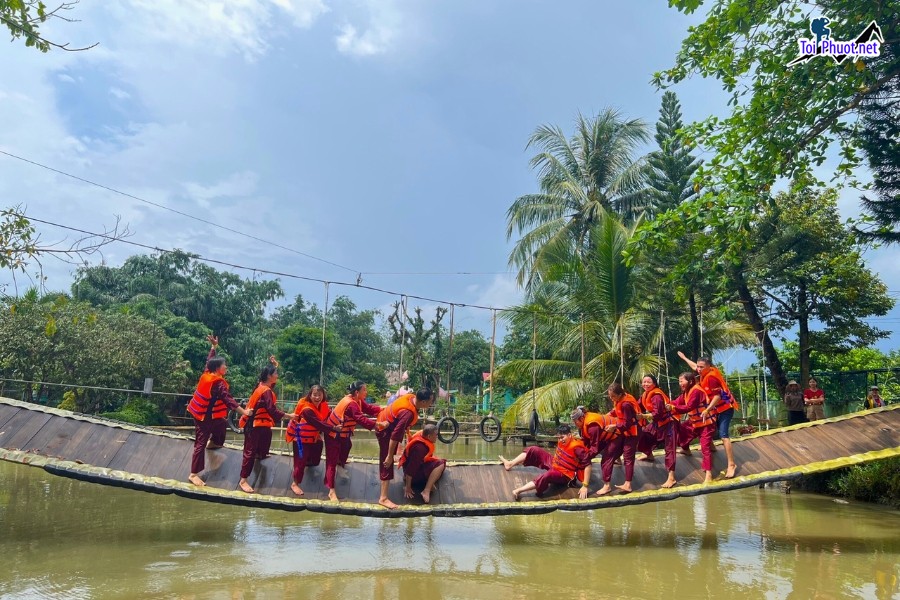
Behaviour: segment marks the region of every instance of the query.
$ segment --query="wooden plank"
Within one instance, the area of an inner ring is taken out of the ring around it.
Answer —
[[[8,435],[4,435],[2,442],[3,447],[10,449],[30,450],[29,444],[31,439],[46,425],[55,417],[46,413],[32,411],[22,410],[8,421],[4,428]]]
[[[0,447],[3,447],[3,435],[6,433],[5,428],[6,423],[22,410],[21,408],[4,404],[0,404]]]
[[[168,446],[169,439],[161,436],[133,435],[129,437],[121,450],[108,465],[111,468],[128,472],[149,475],[149,471],[153,469],[152,465],[157,462]]]
[[[57,420],[60,424],[56,438],[47,442],[44,446],[44,451],[47,456],[56,457],[68,460],[70,457],[63,455],[70,450],[73,444],[88,434],[88,430],[83,423],[73,419],[62,418]]]
[[[47,446],[56,441],[64,429],[67,419],[56,419],[51,419],[51,420],[35,434],[29,442],[29,448],[43,455],[48,455]]]

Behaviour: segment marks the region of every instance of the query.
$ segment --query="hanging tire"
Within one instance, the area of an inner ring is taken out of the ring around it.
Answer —
[[[442,418],[437,422],[438,434],[438,439],[445,444],[449,444],[453,442],[458,438],[459,432],[459,424],[454,417],[447,416]]]
[[[240,417],[236,410],[231,410],[228,414],[226,419],[227,425],[230,430],[235,433],[242,433],[243,429],[240,427],[239,422]]]
[[[502,433],[500,420],[493,416],[486,416],[480,421],[479,429],[481,436],[486,442],[495,442],[500,438]]]
[[[540,420],[537,412],[533,410],[529,423],[529,431],[532,436],[535,437],[537,436],[540,430]]]

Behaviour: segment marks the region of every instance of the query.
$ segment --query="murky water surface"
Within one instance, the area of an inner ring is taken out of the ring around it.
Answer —
[[[590,598],[900,598],[900,512],[867,505],[838,503],[829,498],[797,493],[786,495],[775,489],[752,489],[640,506],[534,516],[400,519],[394,520],[285,512],[218,505],[79,482],[49,475],[41,469],[0,462],[0,598],[188,598],[192,599],[291,598],[463,599]],[[514,455],[521,447],[474,442],[439,447],[439,454],[453,458],[489,458],[503,451]],[[354,454],[370,456],[378,447],[360,436]]]

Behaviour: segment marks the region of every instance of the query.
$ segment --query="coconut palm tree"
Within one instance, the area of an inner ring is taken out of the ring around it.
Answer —
[[[632,158],[638,147],[649,139],[645,124],[640,120],[625,120],[614,109],[605,109],[592,119],[578,114],[575,134],[569,139],[558,126],[546,125],[539,126],[529,140],[527,148],[535,147],[540,151],[531,159],[531,166],[538,170],[541,192],[519,197],[507,211],[507,239],[521,234],[510,255],[509,264],[518,269],[518,283],[528,288],[545,277],[548,271],[573,249],[582,257],[591,246],[590,234],[604,212],[616,212],[630,222],[639,215],[648,199],[644,184],[645,160]]]
[[[559,256],[542,280],[534,285],[524,306],[506,317],[522,326],[532,325],[545,347],[557,348],[551,357],[511,360],[496,370],[500,379],[531,380],[534,385],[517,399],[504,416],[506,425],[524,424],[535,409],[543,420],[560,415],[578,404],[606,407],[606,387],[616,379],[635,391],[644,373],[665,373],[664,363],[674,361],[678,344],[670,345],[668,357],[659,356],[660,341],[668,326],[660,321],[658,308],[646,303],[654,278],[645,260],[627,260],[624,251],[641,220],[627,225],[601,208],[589,235],[590,245],[583,255],[573,248],[566,259]],[[752,331],[744,324],[716,321],[705,328],[705,346],[712,349],[724,348],[743,343],[753,343]],[[672,365],[672,376],[676,378],[683,365]]]

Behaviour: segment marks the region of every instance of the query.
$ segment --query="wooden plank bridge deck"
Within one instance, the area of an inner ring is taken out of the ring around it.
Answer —
[[[737,477],[703,486],[699,450],[690,457],[678,456],[676,474],[679,484],[671,490],[659,490],[667,475],[658,450],[656,463],[637,462],[631,494],[579,500],[575,489],[562,489],[540,500],[531,495],[518,502],[512,501],[510,491],[540,474],[538,469],[518,467],[508,472],[496,461],[452,462],[427,505],[402,498],[402,470],[391,486],[391,498],[401,506],[392,512],[376,504],[380,492],[376,460],[356,459],[348,463],[349,478],[336,480],[341,503],[328,502],[322,479],[325,464],[307,471],[302,486],[306,494],[299,499],[290,492],[291,456],[277,454],[258,462],[249,480],[259,493],[246,495],[237,488],[242,451],[235,446],[207,452],[206,487],[200,489],[186,482],[193,442],[190,437],[109,421],[0,397],[0,459],[42,467],[50,473],[103,484],[215,502],[297,511],[301,510],[380,517],[534,514],[560,510],[583,510],[642,503],[737,489],[900,455],[900,406],[888,407],[781,429],[762,432],[734,439],[735,458],[739,465]],[[590,490],[594,491],[602,485],[599,464],[595,461]],[[725,455],[722,450],[714,454],[714,472],[724,471]],[[621,468],[614,470],[613,484],[623,481]]]

